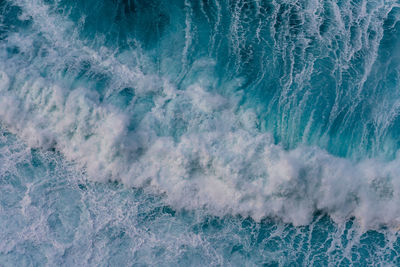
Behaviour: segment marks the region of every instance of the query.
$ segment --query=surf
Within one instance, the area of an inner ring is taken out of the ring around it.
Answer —
[[[397,149],[391,136],[395,135],[397,111],[396,97],[390,87],[375,87],[387,73],[377,71],[383,63],[384,46],[395,46],[397,41],[385,43],[385,32],[397,32],[398,8],[395,3],[383,5],[338,6],[332,2],[323,9],[339,22],[344,19],[366,23],[364,28],[351,28],[339,23],[337,33],[348,38],[349,43],[340,44],[331,33],[321,31],[327,27],[319,5],[314,5],[315,13],[301,13],[301,4],[269,6],[274,22],[270,28],[260,22],[256,36],[246,36],[249,13],[254,12],[264,19],[267,7],[255,6],[239,2],[232,7],[233,17],[227,25],[205,26],[198,21],[212,20],[210,11],[215,10],[213,19],[221,21],[228,10],[219,10],[217,3],[197,9],[188,2],[178,3],[175,12],[180,12],[177,21],[167,21],[163,3],[155,4],[155,10],[165,16],[153,27],[161,30],[155,45],[150,42],[154,36],[128,36],[116,40],[127,45],[131,42],[134,48],[118,48],[99,41],[109,36],[100,29],[91,32],[99,17],[112,25],[113,20],[126,18],[126,26],[117,28],[117,32],[127,30],[128,22],[138,21],[138,25],[132,24],[133,32],[141,28],[140,19],[132,15],[127,3],[122,2],[114,7],[112,15],[101,17],[95,11],[104,11],[108,3],[95,5],[94,13],[79,17],[73,9],[63,9],[63,3],[46,4],[40,1],[11,1],[19,10],[17,21],[23,25],[20,30],[8,33],[2,47],[0,116],[2,121],[32,147],[56,149],[87,172],[89,178],[98,181],[116,180],[133,187],[151,187],[154,191],[166,194],[166,202],[178,209],[205,209],[211,214],[222,216],[227,214],[249,216],[257,220],[270,217],[300,225],[309,223],[317,211],[327,212],[335,221],[344,221],[354,217],[368,227],[400,224],[398,215],[399,187]],[[278,81],[268,75],[268,64],[256,61],[268,58],[269,40],[261,41],[261,32],[275,36],[276,62],[282,64],[283,77]],[[178,40],[182,53],[171,53],[169,46],[176,35],[167,28],[175,26],[186,32],[184,39]],[[318,59],[306,50],[313,48],[312,42],[319,42],[323,51]],[[211,51],[195,51],[194,46],[204,40]],[[246,47],[249,43],[268,48],[260,51]],[[233,53],[223,59],[223,46],[228,46]],[[209,31],[208,40],[199,32],[207,26]],[[224,43],[221,36],[230,33],[230,43]],[[167,64],[178,61],[177,68],[167,69]],[[393,55],[390,62],[398,69],[399,63]],[[225,66],[230,71],[220,76],[220,68]],[[373,104],[368,100],[378,95],[381,99]],[[336,62],[326,56],[337,52]],[[326,74],[330,67],[336,82]],[[266,55],[261,58],[250,55],[257,52]],[[319,27],[308,27],[317,21]],[[214,48],[218,38],[220,47]]]

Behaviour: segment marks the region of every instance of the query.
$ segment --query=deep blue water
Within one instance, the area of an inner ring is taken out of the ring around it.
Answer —
[[[400,1],[352,1],[172,0],[168,1],[132,0],[0,0],[0,266],[144,266],[148,265],[173,266],[349,266],[400,266],[400,261],[400,42]]]

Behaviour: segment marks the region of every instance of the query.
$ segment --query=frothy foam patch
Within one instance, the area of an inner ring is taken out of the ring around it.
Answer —
[[[150,186],[166,195],[166,201],[176,208],[191,209],[204,208],[215,215],[238,214],[259,220],[265,217],[275,217],[298,225],[308,223],[316,210],[328,212],[334,220],[341,221],[354,215],[363,224],[370,226],[385,224],[395,225],[399,223],[399,176],[399,162],[381,163],[374,160],[368,160],[357,163],[335,157],[317,148],[303,146],[289,152],[274,144],[270,136],[257,130],[254,114],[249,110],[235,112],[236,107],[230,100],[208,92],[198,85],[189,86],[185,91],[178,90],[166,82],[163,91],[154,96],[154,106],[143,118],[133,131],[129,129],[129,114],[115,110],[111,105],[101,105],[97,96],[80,87],[63,95],[59,86],[46,84],[43,80],[27,81],[20,89],[1,87],[0,118],[31,145],[47,148],[54,147],[62,151],[66,158],[74,161],[87,170],[88,176],[95,180],[104,181],[109,179],[121,181],[130,186]],[[157,129],[174,130],[180,127],[185,129],[179,137],[173,138],[169,133],[162,137]],[[2,84],[6,84],[8,75],[2,72]]]
[[[165,77],[144,73],[137,67],[123,63],[124,55],[117,55],[105,48],[95,52],[78,40],[67,40],[61,35],[38,36],[31,34],[16,33],[9,36],[8,42],[1,47],[32,43],[32,38],[38,38],[43,41],[40,47],[48,53],[32,57],[30,65],[18,65],[18,60],[8,59],[7,55],[2,55],[0,67],[0,119],[14,132],[26,140],[30,146],[47,149],[56,148],[86,171],[89,178],[97,181],[116,180],[130,186],[147,187],[165,194],[165,201],[177,209],[195,209],[204,208],[213,215],[238,214],[260,220],[265,217],[272,217],[298,225],[309,223],[316,211],[325,211],[336,221],[342,221],[354,216],[366,227],[374,227],[384,224],[396,227],[400,222],[400,169],[399,159],[387,163],[372,159],[357,162],[332,156],[323,150],[315,147],[301,147],[288,151],[275,144],[271,135],[259,129],[257,117],[253,110],[241,108],[234,95],[227,97],[208,90],[212,83],[201,77],[181,89]],[[83,78],[102,74],[110,80],[107,88],[96,88],[82,78],[77,85],[76,81],[82,62],[90,65]],[[36,53],[31,47],[20,47],[22,55],[15,55],[24,63],[24,56]],[[38,17],[35,22],[43,26],[44,20],[55,18],[30,14]],[[118,101],[126,100],[126,107],[121,108]],[[48,68],[45,75],[40,72],[44,68]],[[63,76],[65,72],[73,74]]]

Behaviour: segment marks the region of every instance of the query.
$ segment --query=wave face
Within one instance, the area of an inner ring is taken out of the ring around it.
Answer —
[[[398,265],[399,243],[396,230],[400,224],[400,116],[400,1],[279,1],[177,0],[173,1],[109,0],[100,1],[34,0],[7,0],[0,2],[0,116],[2,138],[0,143],[1,203],[0,213],[6,225],[13,225],[0,236],[8,242],[0,247],[0,263],[75,264],[82,258],[85,265],[140,263],[144,264],[217,265],[253,264],[288,265],[293,260],[298,264],[370,264],[377,261]]]

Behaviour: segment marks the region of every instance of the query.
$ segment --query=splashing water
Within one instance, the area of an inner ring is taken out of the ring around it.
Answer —
[[[0,129],[1,226],[0,264],[9,265],[119,265],[132,264],[169,265],[300,265],[399,264],[400,184],[399,130],[400,84],[400,5],[399,1],[182,1],[118,1],[7,0],[0,3]]]

